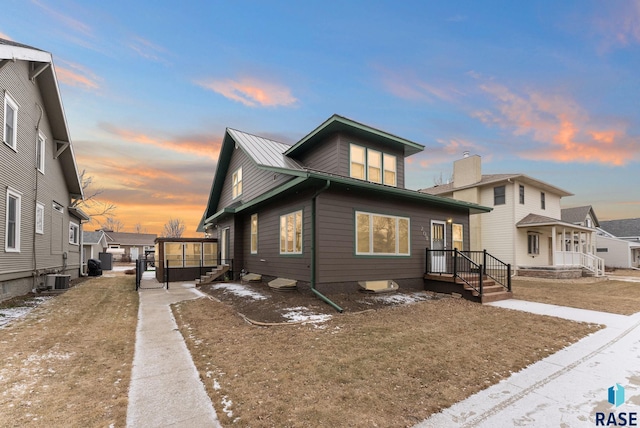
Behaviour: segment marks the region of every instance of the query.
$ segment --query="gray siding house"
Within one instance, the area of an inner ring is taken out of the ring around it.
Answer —
[[[220,262],[231,264],[235,277],[241,270],[260,274],[268,279],[278,277],[291,279],[310,287],[315,293],[357,290],[359,281],[393,280],[402,287],[424,289],[426,247],[469,249],[469,214],[487,212],[489,208],[405,189],[405,158],[423,150],[422,145],[337,115],[333,116],[292,146],[232,129],[226,129],[210,195],[199,230],[218,238]]]
[[[82,261],[82,222],[90,219],[72,203],[84,197],[79,177],[51,54],[31,47],[0,38],[0,118],[2,125],[0,132],[0,219],[0,300],[27,293],[32,290],[56,283],[51,281],[51,274],[64,275],[66,280],[79,277]]]

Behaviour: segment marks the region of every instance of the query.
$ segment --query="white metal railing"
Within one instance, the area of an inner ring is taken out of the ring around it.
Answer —
[[[568,251],[555,251],[554,258],[556,266],[578,266],[583,267],[594,273],[597,276],[604,276],[604,259],[593,255],[585,253]]]

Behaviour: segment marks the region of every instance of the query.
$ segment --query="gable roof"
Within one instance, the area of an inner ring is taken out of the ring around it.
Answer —
[[[573,229],[577,229],[587,231],[592,231],[593,229],[582,226],[569,223],[556,219],[550,217],[544,216],[537,214],[530,213],[522,219],[516,223],[516,227],[521,228],[525,227],[540,226],[552,226],[567,227]]]
[[[319,141],[334,133],[341,132],[347,132],[367,140],[373,141],[396,147],[402,150],[405,157],[420,152],[424,150],[424,146],[419,144],[347,118],[336,114],[334,114],[319,126],[300,140],[284,153],[288,156],[296,156],[302,153]]]
[[[624,219],[604,221],[600,222],[600,228],[604,230],[617,237],[640,237],[640,218],[632,218],[630,219]]]
[[[66,147],[59,155],[63,173],[69,191],[74,197],[83,198],[83,192],[74,154],[65,113],[63,107],[52,55],[45,51],[26,45],[0,38],[0,70],[7,62],[18,60],[33,62],[39,64],[30,74],[30,78],[36,82],[41,93],[45,110],[50,122],[50,127],[54,141],[62,147]]]
[[[594,227],[600,225],[593,209],[589,204],[588,206],[584,206],[569,208],[565,208],[561,210],[561,219],[566,222],[575,224],[580,223],[584,223],[588,215],[590,215],[594,222]]]
[[[83,243],[88,245],[99,244],[103,240],[106,247],[107,243],[104,231],[101,230],[92,232],[83,231],[82,235],[82,239]]]
[[[565,190],[524,174],[518,173],[514,174],[483,174],[479,182],[465,186],[455,187],[453,183],[448,183],[427,188],[421,189],[419,191],[424,193],[428,193],[434,195],[440,195],[454,192],[455,191],[477,187],[481,187],[506,182],[512,180],[517,180],[540,188],[548,192],[560,195],[561,197],[568,196],[573,196],[573,194]]]

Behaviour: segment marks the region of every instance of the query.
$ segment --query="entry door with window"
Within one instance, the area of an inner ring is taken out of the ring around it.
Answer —
[[[221,230],[220,237],[220,264],[229,264],[229,228],[225,228]]]
[[[434,221],[431,222],[431,268],[432,272],[446,272],[446,254],[444,250],[446,249],[446,230],[444,221]]]

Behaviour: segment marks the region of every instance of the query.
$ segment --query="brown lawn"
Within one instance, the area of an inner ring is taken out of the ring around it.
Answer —
[[[120,277],[91,279],[58,296],[35,309],[24,318],[15,321],[0,330],[0,346],[2,350],[0,365],[0,427],[36,426],[41,427],[67,426],[72,427],[125,426],[129,384],[134,348],[138,306],[138,298],[133,277]]]
[[[223,425],[245,427],[324,427],[328,426],[385,427],[410,426],[443,409],[485,388],[595,331],[600,327],[476,304],[457,299],[445,299],[399,306],[362,313],[337,314],[325,324],[258,327],[247,323],[227,304],[207,299],[174,304],[174,314]]]
[[[640,312],[640,283],[620,281],[611,276],[611,279],[595,281],[587,279],[583,280],[547,280],[525,279],[513,279],[512,284],[514,298],[524,300],[599,311],[628,315]]]

